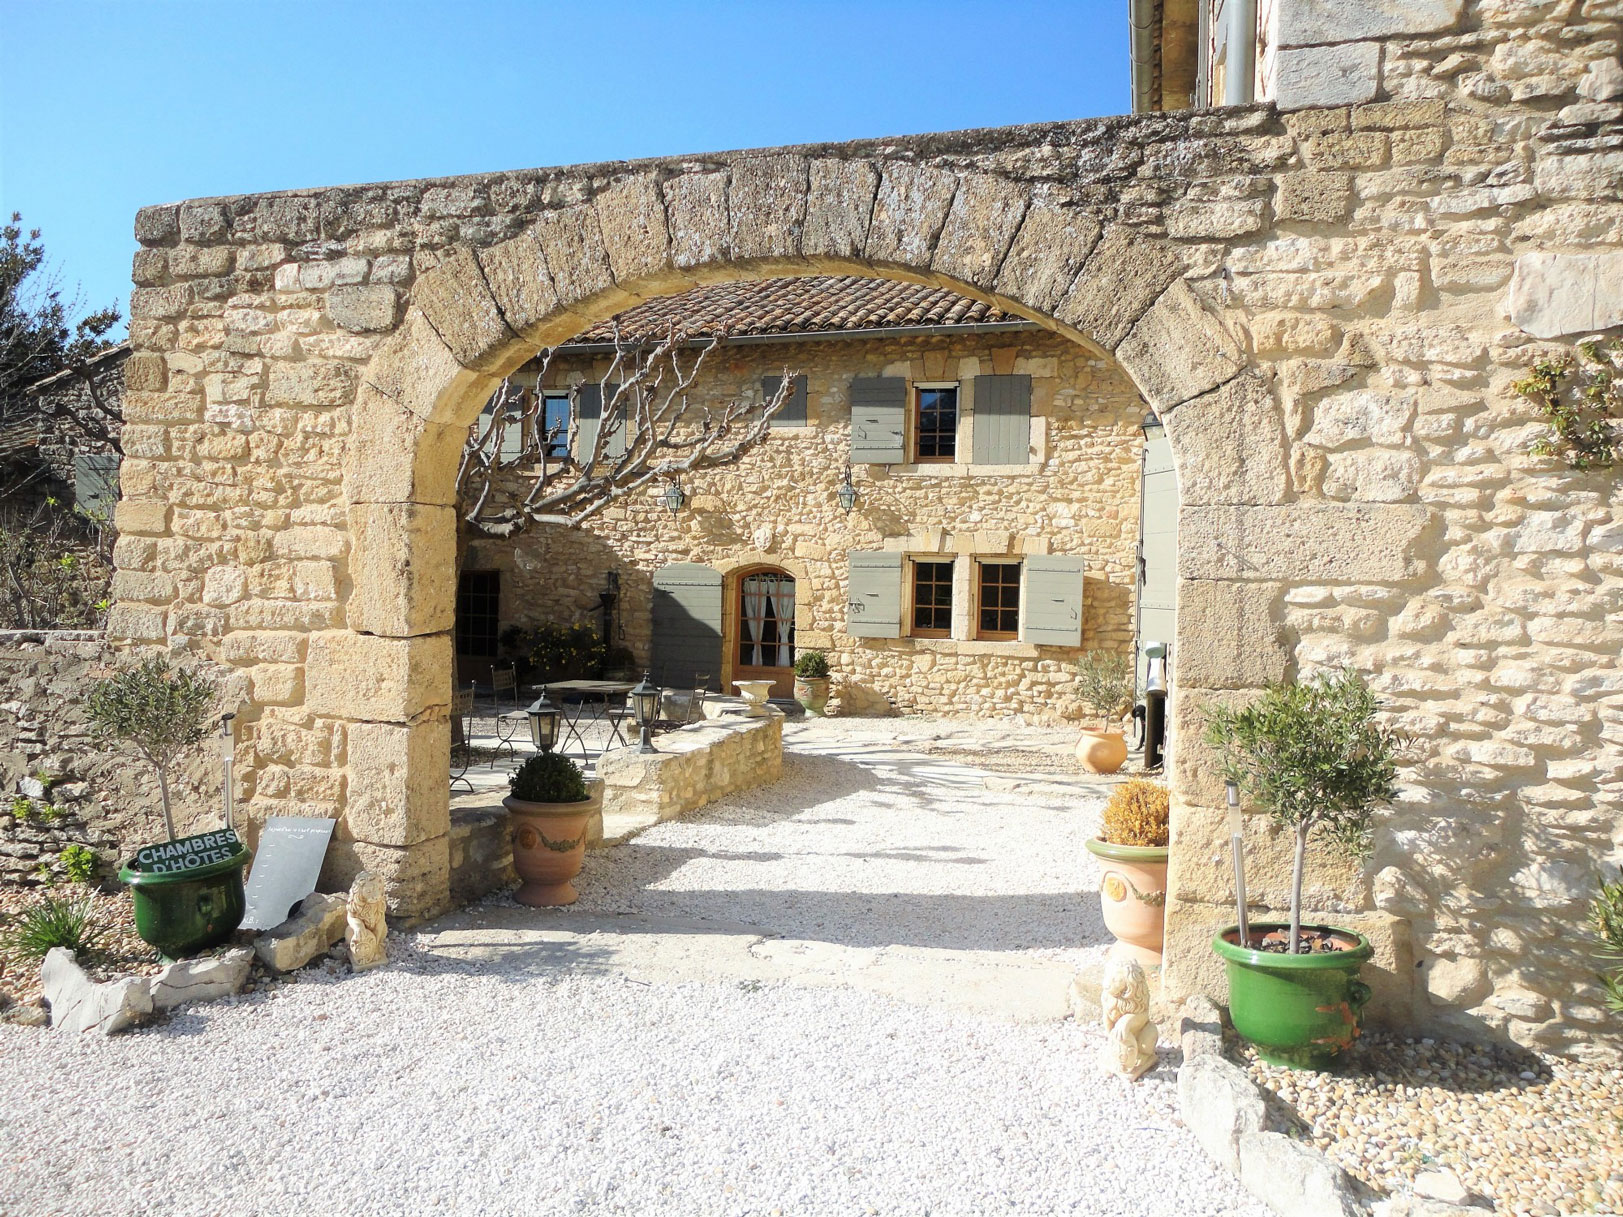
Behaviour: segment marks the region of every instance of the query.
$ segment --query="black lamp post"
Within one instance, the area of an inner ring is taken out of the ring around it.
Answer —
[[[671,482],[661,496],[661,503],[673,517],[681,510],[685,503],[687,498],[680,485],[679,478],[673,477]]]
[[[836,496],[840,505],[847,515],[854,509],[859,496],[853,482],[850,463],[848,462],[846,467],[844,479],[836,491]]]
[[[635,720],[640,730],[639,753],[653,753],[658,751],[651,742],[651,729],[657,714],[660,690],[652,684],[646,671],[642,681],[630,690],[629,696],[631,700]]]
[[[560,709],[549,700],[543,690],[541,695],[526,711],[529,723],[532,742],[540,753],[549,753],[556,743],[561,715]]]

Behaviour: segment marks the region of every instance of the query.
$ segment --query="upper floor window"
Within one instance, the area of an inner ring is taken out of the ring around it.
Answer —
[[[923,384],[915,386],[915,415],[914,420],[915,458],[916,462],[937,462],[950,463],[955,461],[958,423],[958,385],[954,384]]]
[[[977,638],[984,640],[1010,640],[1018,638],[1021,567],[1019,562],[983,562],[977,562]]]
[[[913,571],[911,635],[921,637],[950,637],[952,622],[953,562],[916,560],[912,563]]]
[[[570,401],[567,393],[557,392],[546,392],[544,397],[540,420],[543,430],[543,442],[545,446],[545,454],[549,457],[565,457],[569,455],[568,445],[570,418]]]

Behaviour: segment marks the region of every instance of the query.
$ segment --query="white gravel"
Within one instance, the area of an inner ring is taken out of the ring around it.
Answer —
[[[359,976],[314,970],[284,989],[232,999],[109,1041],[0,1027],[0,1214],[417,1214],[421,1213],[854,1214],[1048,1213],[1264,1217],[1266,1212],[1207,1161],[1176,1120],[1171,1056],[1136,1086],[1101,1074],[1093,1062],[1100,1032],[1068,1022],[1017,1024],[849,989],[688,981],[652,984],[587,970],[543,973],[432,953],[421,935],[392,935],[390,967]],[[589,860],[580,908],[711,916],[827,941],[1088,955],[1099,952],[1080,838],[1092,811],[1075,800],[994,794],[960,770],[900,772],[888,757],[798,756],[777,786],[738,797]],[[839,729],[818,723],[795,746],[841,748]]]

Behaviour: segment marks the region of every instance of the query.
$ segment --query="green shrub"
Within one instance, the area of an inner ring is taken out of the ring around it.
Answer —
[[[77,844],[69,844],[59,855],[59,860],[68,878],[75,883],[85,883],[91,881],[95,876],[99,863],[98,855],[87,847]]]
[[[1593,338],[1577,343],[1573,354],[1561,359],[1536,362],[1526,377],[1511,386],[1513,391],[1535,404],[1547,424],[1547,430],[1534,441],[1531,450],[1535,455],[1560,459],[1578,471],[1615,467],[1623,457],[1623,431],[1619,421],[1623,416],[1623,341],[1615,338],[1607,342]]]
[[[33,801],[26,796],[19,794],[12,799],[9,809],[11,815],[18,821],[27,821],[32,817],[34,808]]]
[[[829,675],[829,667],[825,653],[820,650],[806,650],[798,653],[793,666],[795,676],[804,680],[813,679],[827,679]]]
[[[520,801],[546,803],[567,803],[584,801],[590,797],[580,768],[570,759],[562,754],[549,752],[532,755],[510,778],[512,797]]]
[[[1218,705],[1208,710],[1205,740],[1217,751],[1225,779],[1236,784],[1249,801],[1295,833],[1295,864],[1291,901],[1290,953],[1296,953],[1300,938],[1301,887],[1305,852],[1310,836],[1317,833],[1354,858],[1366,857],[1371,847],[1374,808],[1396,796],[1396,754],[1404,741],[1398,733],[1374,721],[1380,705],[1362,677],[1349,669],[1335,674],[1322,673],[1306,683],[1281,682],[1269,685],[1260,700],[1242,707]]]
[[[1609,963],[1599,977],[1606,993],[1607,1004],[1615,1012],[1623,1015],[1623,877],[1616,882],[1603,883],[1599,894],[1592,902],[1590,910],[1590,924],[1600,944],[1598,954]]]
[[[91,725],[101,737],[131,743],[156,770],[165,825],[170,841],[176,837],[168,781],[169,768],[181,753],[200,742],[210,724],[217,688],[210,679],[190,670],[173,666],[166,655],[153,656],[98,683],[91,691],[88,708]]]
[[[1124,711],[1130,710],[1133,693],[1133,670],[1130,656],[1120,652],[1093,650],[1084,654],[1078,661],[1077,694],[1106,723],[1121,718]]]
[[[64,947],[73,951],[81,958],[93,949],[105,932],[105,928],[94,919],[92,899],[87,896],[80,903],[53,896],[48,896],[16,915],[4,939],[8,952],[27,960],[39,961],[54,947]]]
[[[608,655],[607,645],[594,626],[583,624],[567,626],[550,623],[531,629],[512,627],[502,633],[501,642],[505,651],[519,662],[525,678],[543,682],[597,677],[603,669]]]

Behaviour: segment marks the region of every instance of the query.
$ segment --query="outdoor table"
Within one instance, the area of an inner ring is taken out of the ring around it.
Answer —
[[[615,717],[610,708],[612,699],[617,696],[624,697],[636,687],[633,683],[601,680],[571,680],[530,687],[532,692],[543,691],[560,705],[563,734],[559,747],[560,753],[566,753],[569,739],[573,739],[581,748],[583,767],[591,762],[581,728],[584,708],[589,705],[602,705],[603,717],[610,725],[611,735],[605,751],[616,741],[623,747],[630,745],[619,728],[626,714]]]

